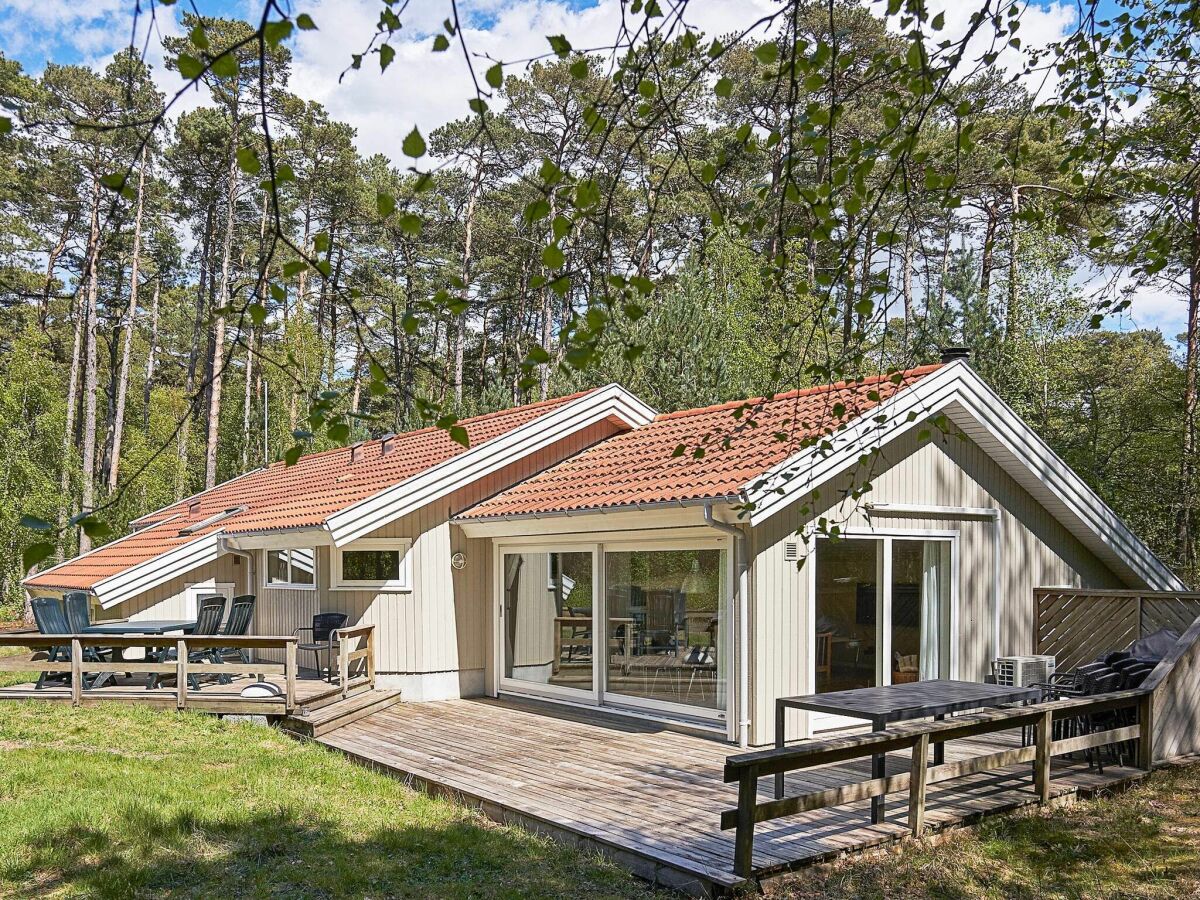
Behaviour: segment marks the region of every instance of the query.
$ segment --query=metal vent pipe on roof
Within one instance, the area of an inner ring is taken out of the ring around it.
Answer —
[[[960,360],[969,364],[971,355],[971,348],[964,346],[949,346],[941,348],[941,363],[948,364]]]

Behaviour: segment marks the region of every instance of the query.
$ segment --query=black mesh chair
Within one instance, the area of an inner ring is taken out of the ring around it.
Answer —
[[[298,639],[302,632],[310,633],[311,641],[297,643],[297,649],[313,652],[316,663],[316,672],[321,676],[320,654],[323,650],[326,654],[326,680],[332,684],[332,657],[334,649],[339,644],[337,631],[346,625],[349,616],[339,613],[319,613],[313,617],[311,627],[300,627],[295,633]]]
[[[70,629],[73,634],[85,634],[92,624],[91,613],[91,595],[82,591],[74,591],[65,594],[63,602]],[[81,649],[83,662],[106,662],[106,654],[113,659],[118,659],[117,650],[108,648],[85,647]],[[95,676],[90,687],[95,688],[101,686],[105,681],[115,678],[115,674],[102,672]]]
[[[240,595],[233,598],[230,604],[230,612],[224,628],[220,634],[231,636],[243,636],[247,634],[253,619],[256,602],[256,595]],[[226,647],[216,650],[222,659],[234,658],[242,663],[249,663],[248,653],[243,647]]]
[[[59,599],[52,597],[34,597],[31,601],[32,612],[39,632],[44,635],[67,635],[72,633],[71,628],[62,603]],[[68,643],[60,646],[51,646],[47,652],[47,661],[52,662],[63,662],[70,661],[70,647]],[[35,685],[35,690],[41,690],[49,678],[70,680],[70,673],[55,673],[41,672]]]
[[[200,597],[196,624],[190,635],[197,636],[210,636],[219,634],[226,603],[226,597],[218,596]],[[187,658],[188,662],[206,662],[223,663],[217,647],[204,647],[188,651]],[[188,684],[194,690],[200,690],[199,675],[188,673]],[[173,648],[159,657],[159,661],[177,659],[177,652]],[[231,680],[228,675],[218,676],[218,683],[227,684]],[[157,676],[151,679],[149,687],[157,688],[159,680]]]

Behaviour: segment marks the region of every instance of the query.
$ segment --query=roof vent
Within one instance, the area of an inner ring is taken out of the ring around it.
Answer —
[[[194,515],[200,512],[201,502],[198,498],[193,500],[188,503],[188,515]]]
[[[395,448],[395,442],[396,434],[392,433],[384,436],[380,439],[381,456],[388,456]]]
[[[358,462],[362,458],[363,450],[363,443],[359,442],[350,447],[350,463],[353,464]]]
[[[970,359],[971,351],[969,347],[961,346],[949,346],[941,348],[941,363],[948,364],[960,360],[969,363]]]

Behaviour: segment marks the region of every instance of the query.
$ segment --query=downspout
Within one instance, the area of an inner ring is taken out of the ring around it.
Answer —
[[[877,513],[885,515],[908,515],[955,518],[981,518],[990,521],[992,534],[992,614],[990,642],[992,660],[998,656],[1001,643],[1001,585],[1002,579],[1001,556],[1001,509],[993,507],[962,507],[882,502],[865,504],[868,514]]]
[[[255,556],[253,553],[233,547],[226,536],[223,535],[218,538],[218,550],[222,553],[229,553],[246,559],[247,563],[247,572],[248,582],[247,593],[253,594],[257,583],[255,567]]]
[[[713,514],[713,504],[709,501],[703,505],[703,516],[705,524],[717,530],[734,536],[738,570],[737,605],[738,634],[737,673],[738,686],[737,701],[737,726],[739,747],[746,748],[749,744],[749,663],[748,656],[749,634],[748,612],[749,608],[749,552],[747,536],[742,528],[717,520]]]

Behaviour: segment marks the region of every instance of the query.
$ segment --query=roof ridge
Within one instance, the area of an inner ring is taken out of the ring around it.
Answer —
[[[934,363],[884,374],[879,374],[858,379],[851,379],[804,388],[800,388],[774,394],[769,397],[762,396],[721,402],[707,406],[662,413],[656,416],[656,420],[679,418],[747,406],[753,406],[763,403],[793,399],[889,380],[898,374],[903,378],[915,375],[924,375],[942,367],[942,363]]]

